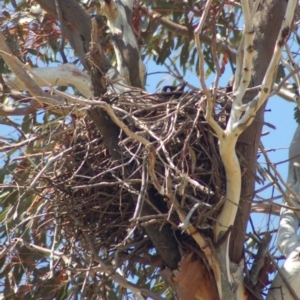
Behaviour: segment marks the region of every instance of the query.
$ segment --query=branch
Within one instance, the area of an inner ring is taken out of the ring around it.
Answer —
[[[195,37],[199,58],[199,71],[201,84],[206,96],[207,104],[206,118],[209,124],[215,131],[219,139],[220,154],[225,167],[226,177],[226,201],[222,210],[218,217],[214,230],[214,237],[216,241],[220,240],[226,232],[234,223],[240,199],[241,189],[241,174],[240,165],[235,150],[236,143],[239,136],[251,123],[255,116],[256,112],[266,99],[270,92],[279,59],[281,55],[281,50],[287,39],[289,34],[289,29],[295,9],[296,1],[289,2],[286,13],[273,55],[262,84],[262,90],[259,94],[257,99],[253,99],[249,105],[242,105],[242,99],[250,81],[254,48],[253,43],[253,31],[251,21],[250,7],[248,1],[242,0],[241,5],[244,13],[245,25],[243,47],[241,46],[239,51],[242,57],[239,61],[241,65],[240,70],[240,74],[237,74],[235,88],[236,93],[233,98],[233,106],[231,112],[230,118],[224,131],[216,123],[212,115],[214,105],[213,100],[206,86],[204,73],[203,62],[204,61],[200,43],[199,34],[204,23],[205,17],[208,11],[209,1],[206,2],[205,8],[198,26],[195,32]],[[218,252],[220,255],[219,259],[226,260],[226,265],[222,270],[226,279],[224,283],[223,292],[230,294],[230,291],[225,289],[228,282],[232,282],[232,279],[229,268],[228,247],[229,236],[223,246]],[[255,4],[251,15],[253,15],[257,8]],[[243,288],[241,285],[239,289],[243,292]],[[241,116],[244,111],[246,111],[242,118]],[[225,297],[230,296],[222,294]],[[245,48],[246,53],[243,52]]]
[[[187,27],[180,24],[178,24],[165,17],[161,14],[144,6],[141,6],[140,9],[144,15],[148,16],[151,19],[160,22],[165,28],[179,36],[182,36],[187,37],[191,39],[193,37],[188,28]],[[227,45],[224,41],[220,39],[215,40],[216,44],[216,48],[218,52],[223,53],[230,53],[233,62],[235,62],[236,58],[236,52]],[[205,34],[201,33],[199,33],[201,42],[210,46],[212,45],[213,41],[211,37]]]
[[[238,136],[251,124],[257,111],[267,98],[271,90],[273,80],[280,57],[282,49],[289,35],[289,30],[296,4],[296,0],[289,1],[281,29],[278,36],[276,46],[271,61],[264,77],[261,89],[257,97],[255,97],[247,107],[245,113],[239,121],[238,119],[243,110],[238,105],[242,103],[238,100],[239,104],[235,102],[224,134],[220,141],[220,153],[225,167],[227,184],[226,191],[226,198],[231,200],[226,202],[223,209],[217,220],[216,229],[215,233],[217,238],[221,230],[225,232],[227,228],[233,224],[236,214],[240,198],[241,186],[241,176],[240,167],[235,152],[235,147]],[[252,50],[245,54],[243,65],[243,69],[245,73],[242,78],[244,78],[247,82],[249,69],[252,58]],[[251,49],[253,33],[251,29],[251,24],[247,23],[245,29],[247,35],[245,38],[245,47],[247,50],[247,47]],[[245,0],[241,2],[245,16],[245,21],[247,22],[250,14],[248,1]],[[240,90],[244,93],[244,87]]]
[[[11,70],[28,90],[31,95],[35,97],[38,101],[46,103],[51,105],[55,105],[64,104],[63,99],[55,98],[42,90],[28,74],[25,69],[22,63],[11,54],[10,50],[6,44],[4,37],[0,31],[0,53],[2,57]]]
[[[85,56],[90,42],[91,24],[91,19],[84,9],[79,4],[72,0],[66,1],[59,1],[59,4],[62,15],[62,20],[63,24],[64,32],[74,51],[79,58],[82,65],[86,67]],[[55,1],[51,0],[37,0],[36,2],[40,4],[42,8],[50,14],[56,19],[59,19],[55,5]]]
[[[273,94],[277,94],[282,98],[287,101],[292,102],[293,102],[299,105],[298,103],[300,98],[299,97],[295,92],[291,92],[289,89],[283,88],[278,89],[278,84],[274,83],[273,88],[274,86],[274,92],[272,92],[272,96]]]
[[[253,34],[251,37],[251,31],[252,26],[250,23],[253,19],[256,12],[259,4],[260,3],[259,1],[255,1],[255,3],[252,9],[251,15],[250,15],[249,8],[244,1],[241,3],[242,7],[248,15],[245,18],[245,27],[243,33],[242,39],[241,39],[237,54],[236,65],[236,71],[234,75],[233,93],[235,94],[238,89],[240,85],[243,72],[243,67],[247,65],[251,67],[252,58],[250,54],[245,60],[244,54],[245,50],[246,47],[248,53],[253,55],[253,53],[249,53],[249,50],[254,47],[253,42]],[[241,103],[241,97],[238,101],[238,103]],[[247,37],[247,41],[245,41],[245,34]],[[247,46],[251,47],[248,51]],[[241,89],[238,94],[241,95]],[[251,40],[252,37],[252,42]]]
[[[235,148],[238,137],[234,129],[239,119],[242,112],[239,106],[241,105],[241,99],[233,97],[233,105],[228,123],[227,124],[225,132],[222,136],[218,135],[220,140],[220,152],[222,160],[224,164],[226,175],[226,197],[227,199],[221,212],[217,219],[217,222],[215,228],[215,239],[219,239],[221,232],[225,233],[228,228],[233,225],[240,200],[241,186],[241,176],[240,165],[236,153]],[[241,84],[243,86],[237,91],[243,96],[250,82],[250,74],[252,66],[253,48],[253,33],[250,16],[250,10],[248,1],[242,0],[241,4],[243,11],[245,20],[244,41],[244,48],[248,49],[244,56],[242,69],[243,69]]]
[[[252,204],[251,208],[251,212],[267,214],[271,214],[276,216],[280,216],[280,208],[283,207],[289,209],[290,209],[290,207],[286,205],[280,204],[274,202],[270,203],[264,203],[263,201],[260,203],[256,203]],[[300,212],[300,208],[296,211]],[[297,209],[292,209],[295,210]]]
[[[202,15],[198,25],[194,32],[194,34],[197,50],[199,57],[199,73],[200,81],[201,85],[206,97],[207,103],[206,113],[205,117],[210,126],[211,126],[218,136],[219,137],[223,136],[223,131],[214,119],[212,115],[214,105],[212,96],[206,85],[205,79],[204,64],[204,58],[203,53],[201,49],[201,46],[200,33],[205,23],[206,17],[208,14],[212,0],[210,0],[206,2],[205,8]]]
[[[213,98],[205,83],[204,62],[204,57],[202,52],[199,34],[204,26],[205,20],[210,8],[211,1],[207,1],[200,21],[195,31],[195,38],[199,60],[199,72],[201,85],[206,97],[207,105],[205,117],[208,123],[217,134],[220,144],[219,143],[221,159],[224,164],[226,175],[226,201],[214,227],[214,238],[217,243],[222,237],[233,223],[235,218],[240,195],[241,183],[241,175],[239,163],[235,151],[235,147],[238,135],[233,135],[232,131],[228,130],[223,131],[219,125],[215,120],[213,116],[213,111],[214,107]],[[233,292],[229,287],[228,283],[232,283],[232,279],[230,269],[228,251],[230,233],[218,249],[218,259],[223,262],[218,265],[218,271],[222,273],[222,277],[219,277],[217,272],[214,273],[220,299],[229,299],[233,297]],[[243,290],[243,285],[241,285],[240,290]]]
[[[234,89],[233,97],[233,107],[231,111],[231,115],[229,121],[234,123],[239,120],[240,116],[242,112],[240,108],[242,105],[242,99],[249,85],[251,77],[252,61],[254,53],[254,46],[253,42],[254,36],[254,32],[251,20],[250,10],[248,1],[241,1],[241,4],[243,12],[245,25],[242,41],[240,46],[239,53],[243,59],[242,65],[240,65],[236,73],[235,78],[234,87],[237,85],[238,87],[236,93]],[[232,127],[232,123],[230,123],[230,127]]]
[[[71,86],[77,89],[85,98],[89,98],[93,96],[90,87],[90,80],[88,75],[80,70],[73,64],[62,64],[64,65],[53,67],[33,68],[32,72],[37,75],[35,82],[39,87],[45,86],[45,82],[46,81],[53,86]],[[10,88],[15,89],[21,91],[27,89],[26,85],[14,74],[3,74],[3,78],[5,82]],[[45,81],[40,80],[39,76],[45,80]]]
[[[112,0],[106,1],[100,0],[100,3],[104,12],[107,17],[109,26],[112,36],[113,44],[117,60],[117,68],[119,73],[124,79],[126,84],[140,88],[144,88],[145,72],[145,67],[141,59],[140,53],[132,27],[132,16],[133,0],[124,0],[116,2]]]
[[[299,212],[298,214],[294,211],[292,205],[291,208],[282,208],[280,213],[281,217],[279,229],[278,233],[277,244],[278,249],[282,252],[282,254],[288,257],[292,251],[296,250],[297,247],[300,247],[300,237],[297,233],[298,228],[299,224]],[[300,136],[300,126],[298,125],[289,149],[289,158],[290,156],[289,169],[287,183],[291,189],[295,192],[296,196],[300,197]],[[289,195],[293,201],[294,207],[298,209],[300,208],[300,204],[296,202],[292,194],[290,192]]]
[[[6,106],[4,105],[0,105],[0,115],[3,116],[23,116],[31,114],[37,111],[37,108],[33,105],[29,105],[25,107],[18,108]]]
[[[36,244],[26,242],[24,239],[20,238],[14,238],[13,241],[15,243],[19,243],[25,246],[29,249],[33,251],[36,251],[43,254],[48,256],[53,255],[54,258],[57,259],[62,258],[66,264],[69,260],[69,258],[62,253],[63,252],[51,250],[46,248],[35,245]]]
[[[282,49],[289,37],[291,29],[291,23],[293,19],[294,14],[297,2],[296,0],[292,0],[288,2],[288,3],[284,19],[282,24],[281,29],[277,38],[275,49],[272,58],[265,75],[261,86],[261,90],[257,96],[251,101],[244,114],[240,121],[236,124],[237,128],[237,132],[240,133],[247,127],[251,124],[258,110],[268,98],[270,94],[272,87],[274,78],[281,55]]]

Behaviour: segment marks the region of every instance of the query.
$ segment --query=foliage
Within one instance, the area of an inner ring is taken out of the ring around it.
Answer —
[[[89,116],[79,117],[72,112],[62,116],[46,107],[29,115],[10,118],[1,115],[1,123],[5,129],[1,135],[0,149],[2,154],[0,175],[2,184],[0,198],[0,234],[3,244],[0,263],[1,293],[8,299],[71,299],[75,298],[94,299],[97,295],[107,299],[129,299],[135,297],[135,293],[119,284],[116,276],[131,278],[134,283],[171,300],[174,295],[159,271],[163,267],[154,246],[146,235],[143,225],[152,219],[132,220],[135,207],[130,199],[130,192],[135,186],[122,181],[123,166],[118,166],[108,154],[102,138]],[[201,95],[199,91],[189,90],[180,102],[174,99],[168,103],[159,95],[141,94],[133,100],[125,96],[118,97],[119,104],[115,106],[120,118],[127,121],[129,126],[139,126],[140,134],[150,139],[158,155],[155,173],[161,185],[167,184],[163,178],[168,176],[163,171],[171,156],[176,165],[169,173],[178,188],[185,184],[176,177],[178,169],[201,182],[196,186],[190,185],[186,192],[191,198],[180,197],[182,209],[187,215],[195,203],[194,198],[200,199],[207,205],[197,210],[198,214],[191,218],[193,224],[207,236],[211,234],[211,223],[221,205],[218,201],[224,193],[224,171],[220,164],[216,138],[205,122],[203,115],[198,115],[195,104]],[[136,1],[133,13],[133,24],[144,61],[151,61],[164,66],[177,81],[182,82],[187,71],[198,72],[198,58],[193,33],[203,12],[203,1]],[[39,1],[4,1],[1,13],[1,30],[12,53],[31,68],[65,63],[64,58],[84,69],[60,26],[60,22],[38,5]],[[207,78],[215,72],[215,59],[220,60],[220,74],[234,72],[235,59],[233,55],[241,38],[241,8],[236,2],[214,1],[203,33],[204,51]],[[110,33],[103,18],[99,16],[101,9],[97,1],[82,1],[78,1],[90,16],[98,16],[99,36],[109,62],[116,63]],[[129,164],[127,158],[134,156],[135,168],[141,169],[145,166],[143,148],[122,134],[120,143],[124,148],[124,164]],[[1,77],[3,87],[2,104],[26,107],[30,96],[27,92],[19,93],[10,90]],[[223,89],[218,89],[214,117],[223,127],[230,110],[229,99]],[[246,258],[249,271],[257,250],[257,243],[246,236]],[[186,247],[194,247],[190,237],[177,231],[176,235],[180,243]],[[160,213],[167,215],[171,205],[169,199],[162,199],[163,204]],[[0,74],[9,73],[7,66],[0,60]],[[267,171],[258,174],[258,181],[265,182],[267,176]],[[170,223],[181,223],[178,217],[170,213]],[[142,130],[143,122],[148,123],[152,131]],[[200,120],[196,130],[191,129],[196,119]],[[66,90],[72,94],[78,93],[71,86]],[[169,148],[163,150],[161,137]],[[94,260],[106,267],[95,267]],[[109,99],[113,104],[117,96],[112,95]],[[127,111],[131,112],[131,123],[127,118]],[[260,288],[265,289],[268,283],[267,279]],[[171,136],[163,135],[166,128]],[[195,158],[202,163],[196,167]]]

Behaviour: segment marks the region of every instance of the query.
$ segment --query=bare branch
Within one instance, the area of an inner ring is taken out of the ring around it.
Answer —
[[[33,105],[29,105],[25,107],[19,107],[21,108],[15,107],[11,107],[3,105],[0,105],[0,115],[3,116],[23,116],[31,114],[37,111],[37,108]]]
[[[34,245],[36,244],[26,242],[24,239],[20,238],[15,238],[14,237],[13,242],[16,242],[26,246],[27,248],[40,253],[44,254],[48,256],[48,255],[50,256],[52,252],[54,258],[56,259],[61,258],[63,259],[65,263],[69,260],[62,252],[58,251],[53,251],[49,249],[40,246]]]
[[[242,52],[241,55],[243,58],[243,62],[239,69],[235,78],[238,82],[234,82],[234,86],[238,86],[237,92],[234,89],[233,100],[233,107],[232,112],[235,112],[231,116],[229,122],[235,122],[239,119],[241,112],[239,108],[242,104],[242,99],[248,86],[250,82],[252,65],[252,61],[254,53],[254,45],[253,43],[254,33],[252,25],[251,20],[250,10],[248,1],[241,1],[241,5],[243,10],[245,26],[244,31],[243,38],[241,43],[243,46],[239,49],[239,53]],[[238,74],[241,74],[241,79],[236,78],[240,76]],[[232,126],[232,123],[229,125]]]
[[[199,57],[199,71],[200,81],[201,85],[206,97],[207,104],[206,115],[205,114],[206,119],[210,125],[214,130],[218,136],[219,137],[223,135],[223,131],[214,119],[212,115],[213,107],[214,107],[213,100],[212,96],[206,85],[205,81],[204,62],[204,58],[203,53],[201,48],[200,33],[204,25],[206,18],[207,15],[209,11],[212,0],[210,0],[206,2],[205,8],[198,25],[194,32],[195,39],[197,50]]]
[[[281,30],[278,37],[273,57],[264,78],[262,86],[262,90],[258,95],[250,104],[247,108],[245,113],[239,121],[238,119],[242,111],[237,107],[233,106],[230,118],[223,139],[220,139],[220,153],[225,167],[227,180],[226,197],[232,201],[226,201],[226,202],[222,211],[218,218],[218,222],[216,225],[216,236],[223,226],[223,230],[233,224],[235,217],[240,196],[241,182],[241,177],[239,163],[235,154],[235,145],[238,137],[253,120],[256,112],[269,95],[271,86],[278,62],[280,58],[282,48],[288,37],[289,30],[287,30],[289,24],[291,23],[296,1],[289,1],[286,12],[286,16],[283,22]],[[249,7],[245,0],[241,2],[246,11],[246,15],[250,16]],[[248,64],[252,58],[251,50],[247,55],[251,58],[244,58],[244,64]],[[252,32],[250,32],[248,41],[252,46]],[[244,75],[246,81],[248,75]],[[249,29],[250,23],[246,26]],[[249,30],[246,31],[247,36],[249,31]],[[245,43],[247,38],[245,37]],[[249,65],[244,67],[250,67]]]
[[[57,98],[57,99],[51,96],[42,90],[35,82],[27,73],[24,68],[22,63],[11,54],[10,50],[6,44],[3,36],[0,31],[0,53],[4,60],[12,71],[26,87],[32,96],[36,97],[37,100],[44,103],[46,98],[47,99],[46,103],[54,105],[64,104],[63,100]]]
[[[76,88],[84,97],[89,98],[93,96],[90,87],[90,79],[88,75],[80,70],[73,64],[64,64],[59,66],[53,67],[47,67],[35,68],[31,69],[34,74],[36,74],[35,81],[38,86],[41,87],[45,86],[45,81],[48,82],[49,85],[56,86],[71,86]],[[5,82],[10,88],[15,89],[20,91],[27,89],[26,85],[14,74],[3,74],[3,78]],[[42,78],[46,81],[39,80]]]
[[[237,57],[236,64],[236,70],[234,76],[233,93],[235,94],[240,85],[243,71],[243,66],[244,62],[247,62],[250,67],[252,66],[252,59],[251,55],[245,60],[244,59],[245,50],[245,46],[250,46],[251,44],[253,49],[253,39],[251,43],[251,34],[248,36],[247,34],[248,39],[248,43],[245,42],[245,36],[247,32],[247,29],[249,34],[252,30],[252,26],[250,23],[253,19],[259,5],[260,1],[255,1],[254,5],[251,12],[250,21],[249,18],[249,8],[245,2],[241,2],[242,8],[246,11],[247,15],[245,21],[245,26],[243,34],[236,56]],[[239,105],[241,105],[241,100],[242,99],[238,100]],[[247,25],[246,23],[246,19],[247,17]],[[247,54],[252,54],[253,53],[249,53]]]

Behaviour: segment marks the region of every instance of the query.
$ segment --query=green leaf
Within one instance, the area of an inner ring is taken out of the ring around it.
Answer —
[[[185,71],[185,67],[188,61],[189,55],[190,55],[190,51],[189,46],[190,46],[188,42],[187,42],[183,45],[180,55],[180,63],[181,67],[183,67]]]
[[[294,118],[299,125],[300,123],[300,111],[297,105],[294,109]]]
[[[30,131],[31,125],[31,121],[32,119],[30,115],[25,115],[23,119],[22,126],[21,125],[22,131],[26,134],[28,134]]]
[[[157,64],[163,64],[165,61],[167,57],[169,57],[171,53],[174,48],[174,39],[171,33],[168,33],[168,37],[164,40],[162,45],[161,48],[157,48],[156,51],[158,54],[157,61],[156,59]]]

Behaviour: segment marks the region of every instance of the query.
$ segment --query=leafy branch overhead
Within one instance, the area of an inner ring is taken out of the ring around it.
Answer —
[[[262,236],[253,230],[254,239],[246,233],[251,210],[279,214],[279,209],[267,207],[267,201],[251,206],[253,199],[261,194],[255,191],[255,183],[277,186],[287,203],[283,207],[298,221],[298,214],[288,210],[297,207],[297,194],[282,181],[274,180],[277,170],[263,168],[257,161],[258,148],[269,164],[269,157],[260,140],[266,101],[276,93],[289,101],[298,103],[298,96],[288,82],[293,79],[298,85],[297,69],[292,52],[288,41],[296,36],[298,9],[296,1],[246,1],[222,3],[217,1],[138,1],[126,0],[84,1],[38,0],[34,3],[10,1],[3,6],[0,40],[2,99],[0,108],[1,122],[14,132],[1,135],[0,151],[6,156],[2,158],[1,222],[0,233],[4,242],[1,252],[0,275],[4,284],[1,293],[8,299],[18,298],[93,299],[260,299],[269,289],[268,274],[279,266],[268,249],[272,239],[269,231]],[[164,65],[175,85],[169,83],[154,93],[146,90],[158,83],[159,76],[151,77],[151,66]],[[294,284],[285,283],[286,291],[296,300],[299,296]],[[279,238],[279,248],[288,257],[291,248],[281,246],[285,243],[283,230]],[[288,76],[276,78],[278,64],[290,71]],[[191,71],[199,76],[199,81],[185,81],[185,76]],[[220,84],[229,73],[233,76],[226,88]],[[271,288],[267,297],[273,297]],[[265,15],[273,15],[270,21]]]

